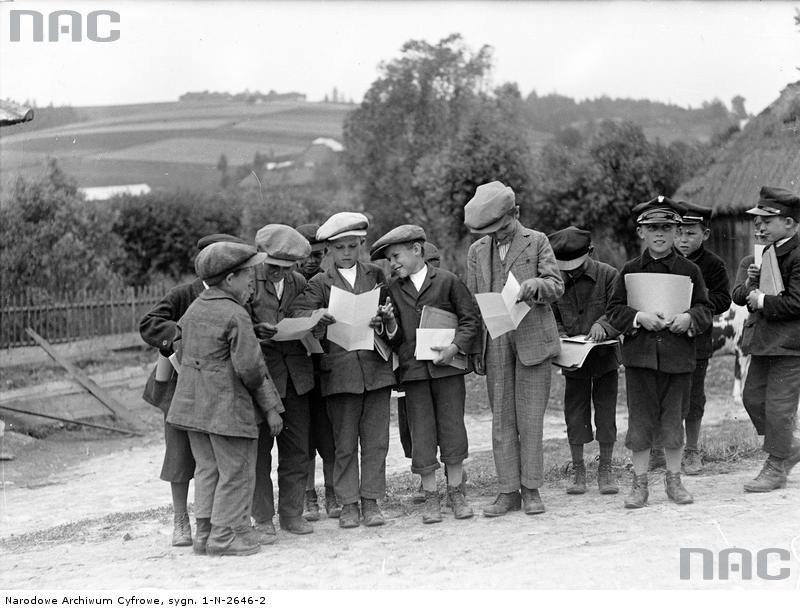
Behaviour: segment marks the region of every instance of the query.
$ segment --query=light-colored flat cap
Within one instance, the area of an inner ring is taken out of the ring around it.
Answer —
[[[324,222],[317,231],[316,238],[320,241],[328,241],[350,236],[366,236],[366,231],[369,226],[369,222],[366,216],[357,212],[340,212],[333,215]]]
[[[488,234],[492,233],[502,226],[504,221],[503,217],[515,206],[515,195],[513,190],[499,181],[494,181],[477,187],[475,194],[465,206],[464,210],[465,224],[472,233]]]
[[[267,255],[266,263],[286,267],[291,267],[298,261],[308,257],[311,252],[311,247],[308,241],[295,229],[289,226],[281,224],[269,224],[258,230],[255,239],[256,248]]]
[[[211,280],[218,279],[238,270],[260,264],[266,260],[266,254],[257,252],[256,248],[250,245],[223,241],[214,243],[207,246],[198,254],[195,260],[195,267],[197,275],[204,280]]]
[[[377,240],[372,246],[370,250],[370,259],[374,261],[385,257],[385,250],[392,245],[417,241],[426,242],[426,236],[424,231],[419,225],[401,225],[388,232]]]

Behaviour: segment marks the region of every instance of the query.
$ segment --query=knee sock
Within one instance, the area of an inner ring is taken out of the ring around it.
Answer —
[[[573,465],[583,465],[584,461],[584,444],[570,444],[570,449]]]
[[[686,443],[685,448],[688,450],[698,450],[699,437],[701,425],[701,419],[696,420],[686,420],[685,423]]]
[[[436,480],[435,471],[421,475],[422,483],[422,487],[424,491],[429,492],[436,492]]]
[[[666,459],[667,471],[674,473],[680,473],[681,469],[681,463],[683,455],[683,446],[676,449],[664,449]]]
[[[649,465],[650,449],[648,450],[633,452],[632,459],[634,474],[639,475],[647,474]]]
[[[613,453],[614,443],[599,443],[600,449],[600,464],[610,464],[612,457]]]
[[[463,463],[459,462],[458,464],[449,464],[447,467],[448,478],[447,481],[448,486],[455,487],[459,486],[461,484],[463,477]]]
[[[174,514],[180,514],[187,513],[187,503],[189,487],[189,481],[185,482],[171,482],[171,489],[173,508]]]

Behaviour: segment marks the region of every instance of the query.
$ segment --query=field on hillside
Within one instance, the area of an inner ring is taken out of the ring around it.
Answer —
[[[221,154],[225,154],[231,167],[252,161],[255,154],[283,157],[301,154],[318,136],[341,139],[342,125],[351,105],[316,103],[273,103],[267,104],[174,102],[166,103],[77,109],[86,121],[43,130],[31,130],[0,137],[0,188],[5,188],[17,175],[32,176],[37,174],[48,157],[56,157],[65,171],[76,178],[80,186],[97,186],[146,182],[152,187],[208,189],[219,184],[219,173],[215,167]]]

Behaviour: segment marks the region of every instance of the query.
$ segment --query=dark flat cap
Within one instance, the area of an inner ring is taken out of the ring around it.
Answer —
[[[238,237],[232,235],[219,233],[221,234],[211,234],[201,237],[197,242],[197,246],[198,252],[211,244],[221,242],[227,242],[244,244],[246,242]]]
[[[438,247],[432,243],[427,240],[423,245],[423,255],[425,262],[440,262],[440,253]]]
[[[266,263],[284,267],[291,267],[298,261],[308,257],[311,252],[311,247],[308,241],[296,230],[289,226],[281,224],[269,224],[259,229],[255,237],[256,248],[267,255]]]
[[[636,224],[651,224],[672,223],[676,224],[680,223],[685,209],[682,205],[664,196],[659,196],[648,201],[638,204],[632,209],[632,214],[636,219]]]
[[[321,250],[325,248],[325,241],[317,240],[316,235],[320,225],[313,223],[298,225],[295,229],[310,243],[313,252]]]
[[[712,209],[708,207],[702,206],[693,203],[682,201],[676,202],[685,208],[685,211],[682,215],[681,224],[685,225],[696,224],[708,224],[711,217]]]
[[[465,206],[464,210],[465,224],[471,232],[485,234],[492,233],[502,226],[505,215],[515,207],[515,195],[513,190],[499,181],[494,181],[477,187],[475,194]]]
[[[263,262],[267,259],[267,254],[257,252],[256,248],[247,244],[221,241],[208,245],[198,254],[195,260],[195,267],[197,275],[204,280],[216,280],[222,278],[228,274],[244,268],[251,267]]]
[[[785,188],[776,187],[762,186],[759,195],[759,203],[745,213],[761,216],[785,216],[800,221],[800,197]]]
[[[426,236],[424,230],[417,225],[402,225],[393,229],[378,239],[372,246],[370,250],[370,260],[377,260],[381,258],[385,258],[385,252],[386,248],[392,245],[417,241],[426,242]]]
[[[340,212],[334,214],[321,225],[317,232],[316,238],[320,241],[324,241],[333,240],[348,236],[365,236],[369,225],[369,221],[365,215],[357,212]]]
[[[557,261],[558,267],[563,270],[568,271],[575,269],[581,266],[588,256],[591,246],[591,232],[574,226],[570,226],[548,235],[548,239],[550,243]]]

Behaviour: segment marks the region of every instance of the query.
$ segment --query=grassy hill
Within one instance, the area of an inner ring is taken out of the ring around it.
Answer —
[[[352,105],[308,102],[249,104],[238,102],[223,102],[215,104],[192,102],[164,103],[75,108],[81,121],[44,129],[17,128],[10,134],[4,131],[0,139],[0,166],[4,186],[18,175],[30,176],[38,173],[47,157],[56,157],[65,171],[76,178],[80,186],[96,186],[145,182],[152,187],[203,189],[215,188],[219,182],[217,163],[221,154],[225,154],[231,167],[251,161],[256,153],[284,158],[302,153],[316,137],[341,138],[343,120]]]

